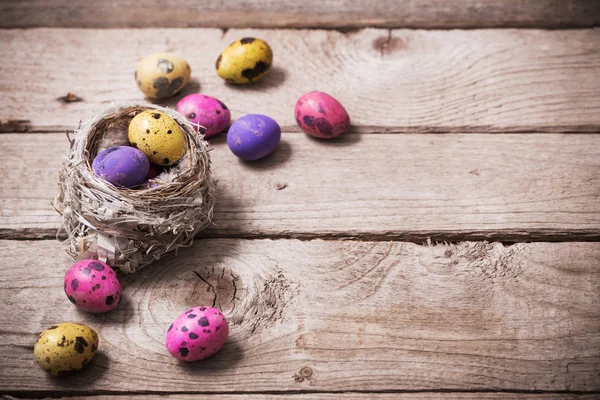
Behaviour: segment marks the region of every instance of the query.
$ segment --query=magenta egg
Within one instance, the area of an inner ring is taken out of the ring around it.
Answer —
[[[229,333],[229,329],[227,321],[225,317],[219,310],[212,307],[204,306],[189,309],[179,316],[168,329],[166,336],[166,348],[172,356],[178,359],[186,361],[198,361],[209,357],[217,352],[222,348],[226,341]]]
[[[350,117],[342,105],[333,97],[325,93],[316,91],[307,93],[300,97],[297,101],[294,112],[297,123],[303,132],[315,137],[327,139],[336,137],[348,131],[350,126]]]
[[[93,161],[92,166],[94,173],[108,182],[116,186],[123,187],[132,187],[140,184],[144,182],[149,172],[150,164],[148,157],[141,151],[136,148],[128,146],[115,146],[104,149],[97,155]]]
[[[84,311],[95,313],[102,313],[110,311],[116,308],[120,302],[122,293],[122,288],[119,280],[114,270],[107,264],[101,261],[95,260],[83,260],[79,261],[69,268],[64,277],[64,290],[68,298],[75,306]]]
[[[176,105],[176,110],[187,118],[190,122],[204,126],[206,128],[205,137],[213,136],[224,131],[228,128],[231,119],[230,112],[226,105],[222,102],[212,97],[197,93],[188,95],[182,98]]]

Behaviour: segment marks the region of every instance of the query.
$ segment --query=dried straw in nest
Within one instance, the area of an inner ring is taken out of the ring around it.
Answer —
[[[191,244],[194,236],[210,223],[215,199],[215,185],[211,176],[208,144],[183,116],[170,109],[148,104],[136,104],[123,106],[113,106],[78,127],[60,175],[60,193],[55,200],[55,208],[63,215],[63,228],[68,235],[68,253],[77,258],[97,258],[125,272],[130,273],[153,262],[169,251]],[[137,189],[118,188],[95,175],[91,167],[94,157],[103,149],[111,146],[128,144],[127,134],[129,122],[138,113],[147,109],[159,110],[174,118],[186,135],[187,149],[185,156],[176,164],[151,181],[156,184]]]

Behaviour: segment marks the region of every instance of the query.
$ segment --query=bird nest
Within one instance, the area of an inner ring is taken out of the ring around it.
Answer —
[[[97,258],[129,274],[157,260],[164,254],[180,247],[190,245],[195,235],[210,224],[215,198],[215,184],[211,175],[208,144],[200,133],[180,114],[170,109],[148,104],[135,104],[122,106],[112,106],[79,126],[71,143],[71,147],[60,174],[60,192],[55,201],[55,207],[62,215],[63,225],[61,229],[67,232],[68,253],[75,258]],[[143,187],[129,189],[114,186],[96,175],[91,168],[92,161],[99,152],[106,147],[129,144],[127,136],[129,122],[137,114],[148,109],[160,110],[170,116],[182,127],[187,143],[187,150],[183,158],[175,165],[167,169]]]

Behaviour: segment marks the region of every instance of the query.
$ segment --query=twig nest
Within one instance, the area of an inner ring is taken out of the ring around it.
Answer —
[[[63,228],[68,235],[68,253],[77,258],[96,258],[128,274],[157,260],[165,253],[190,244],[196,234],[210,224],[215,198],[215,185],[211,175],[208,144],[183,116],[173,110],[149,104],[135,104],[122,106],[113,106],[79,126],[60,174],[59,184],[60,192],[55,201],[55,207],[63,215]],[[128,144],[128,127],[131,120],[138,114],[147,110],[159,110],[174,119],[184,133],[187,151],[177,164],[165,170],[142,187],[134,188],[117,187],[96,175],[92,169],[92,162],[99,152],[108,147]]]

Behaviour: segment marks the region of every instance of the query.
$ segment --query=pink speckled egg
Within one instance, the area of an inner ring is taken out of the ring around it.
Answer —
[[[64,289],[68,299],[81,310],[94,313],[102,313],[110,311],[116,308],[121,300],[122,288],[114,270],[110,266],[103,262],[96,260],[82,260],[74,264],[66,273],[64,279]]]
[[[169,328],[166,335],[166,345],[167,349],[172,356],[178,359],[186,361],[195,361],[202,360],[209,357],[219,351],[224,345],[229,333],[228,323],[225,317],[219,310],[212,307],[203,306],[193,308],[186,311],[177,318]]]
[[[213,136],[224,131],[228,128],[231,119],[230,112],[226,105],[222,102],[212,97],[197,93],[188,95],[182,98],[176,105],[176,110],[187,118],[190,122],[204,126],[206,128],[205,137]]]
[[[306,133],[312,136],[325,139],[334,138],[348,131],[350,126],[350,117],[342,105],[334,97],[322,92],[309,92],[300,97],[297,101],[294,112],[298,126]]]

